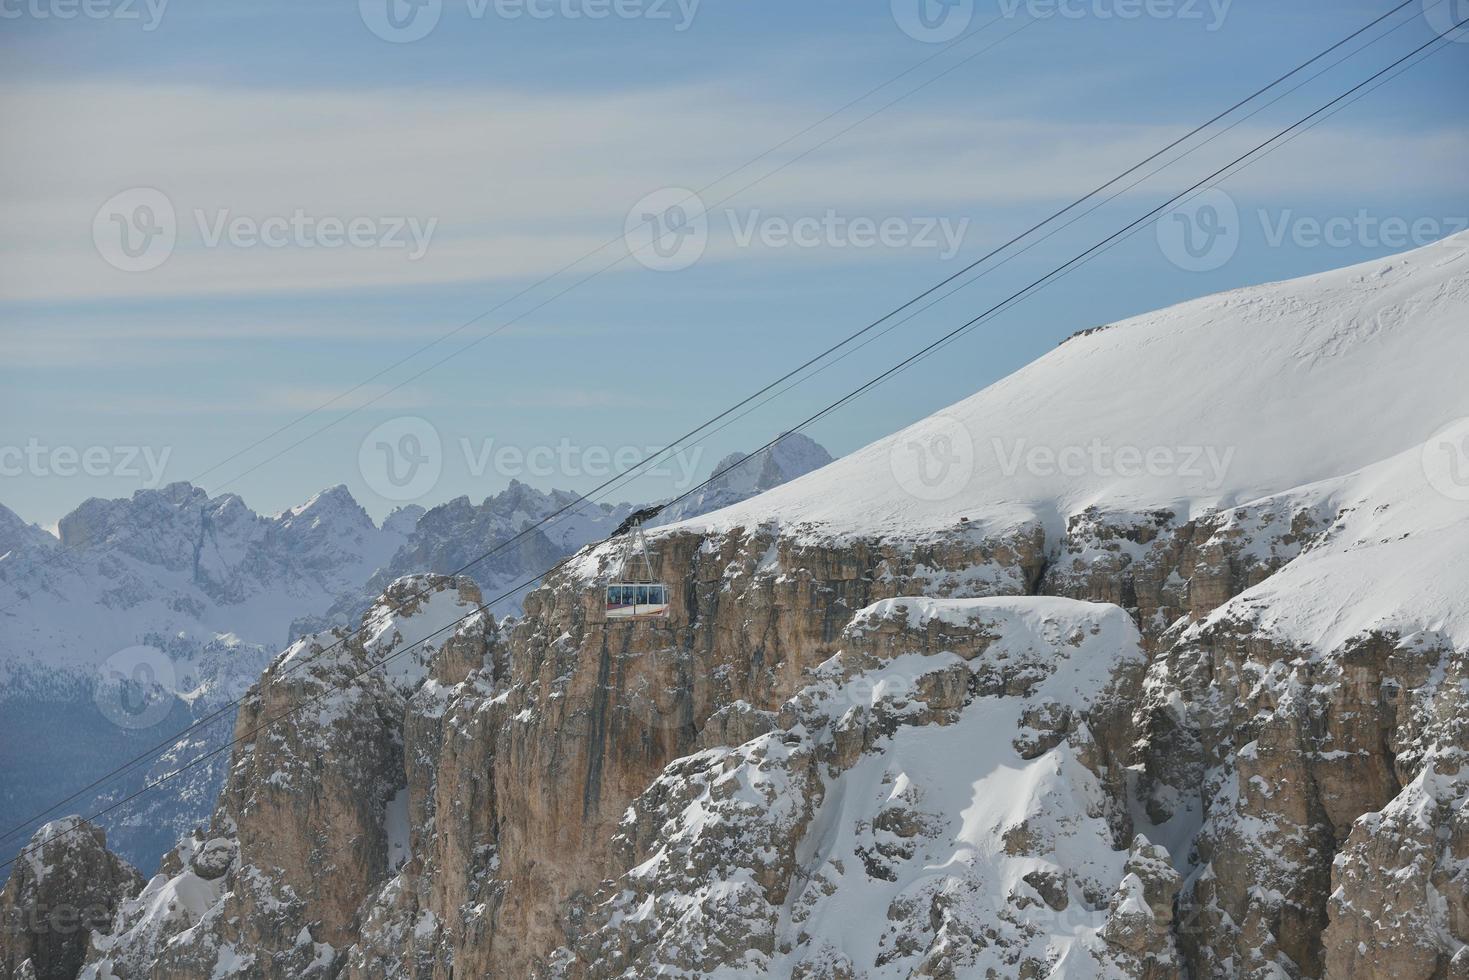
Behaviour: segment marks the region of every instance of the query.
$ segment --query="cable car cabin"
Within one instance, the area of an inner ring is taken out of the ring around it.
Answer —
[[[665,585],[653,583],[610,583],[606,590],[606,615],[608,619],[645,619],[666,617],[669,609],[667,591]]]
[[[622,559],[619,580],[608,583],[605,595],[605,614],[607,620],[638,620],[667,618],[669,610],[667,587],[656,579],[641,526],[634,521],[622,546]]]

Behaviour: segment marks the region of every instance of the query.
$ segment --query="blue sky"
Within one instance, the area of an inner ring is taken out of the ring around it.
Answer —
[[[191,480],[272,513],[341,482],[378,518],[398,504],[491,494],[515,477],[538,486],[590,490],[613,461],[683,433],[1394,6],[1306,0],[978,0],[928,8],[938,41],[923,39],[915,1],[774,4],[707,0],[429,0],[419,9],[391,0],[411,40],[384,40],[387,0],[233,4],[153,0],[7,0],[0,4],[0,118],[5,130],[0,328],[8,369],[0,397],[0,504],[47,525],[87,497],[126,495],[155,481]],[[1469,132],[1463,112],[1469,43],[1457,42],[1229,180],[1177,221],[1136,235],[809,430],[839,454],[975,391],[1085,328],[1220,289],[1323,270],[1395,251],[1469,221]],[[1355,55],[983,278],[696,446],[674,468],[613,494],[638,500],[675,492],[729,451],[755,446],[1086,248],[1466,15],[1461,0],[1421,0],[1294,81]],[[698,241],[664,260],[640,245],[640,213],[663,219],[692,189]],[[382,446],[433,453],[432,479],[386,485],[375,458]],[[114,237],[172,210],[171,246],[133,258]],[[1166,228],[1209,232],[1199,206],[1228,226],[1219,246],[1191,257]]]

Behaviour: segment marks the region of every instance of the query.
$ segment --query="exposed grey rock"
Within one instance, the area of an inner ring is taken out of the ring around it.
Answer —
[[[142,878],[136,871],[107,850],[104,830],[74,816],[46,823],[29,841],[14,866],[0,897],[0,977],[4,980],[74,980],[81,966],[92,929],[107,929],[115,910],[142,887]]]

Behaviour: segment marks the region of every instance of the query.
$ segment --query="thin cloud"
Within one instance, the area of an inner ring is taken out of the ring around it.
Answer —
[[[644,195],[667,186],[701,186],[808,125],[818,111],[765,96],[711,98],[704,89],[542,96],[520,92],[281,92],[146,85],[41,84],[14,88],[0,102],[7,129],[19,143],[0,165],[0,199],[10,220],[0,232],[0,299],[38,303],[221,296],[287,296],[309,292],[522,281],[552,274],[621,236],[628,209]],[[720,206],[716,202],[835,131],[825,127],[707,192],[708,205],[779,212],[828,207],[876,217],[917,213],[959,214],[1079,194],[1178,135],[1176,128],[1130,124],[965,118],[963,126],[929,106],[875,118]],[[1413,159],[1413,189],[1464,188],[1469,129],[1460,126],[1406,135],[1323,127],[1230,184],[1248,190],[1317,195],[1409,186],[1400,160]],[[205,246],[209,235],[238,217],[256,222],[297,212],[309,219],[417,220],[428,234],[420,259],[404,248]],[[92,222],[102,201],[131,187],[153,187],[165,192],[178,214],[179,243],[161,268],[125,273],[106,264],[92,243]],[[714,243],[708,261],[735,262],[761,258],[761,249],[729,249]],[[577,278],[626,254],[616,242],[568,275]],[[1250,123],[1230,135],[1233,142],[1257,140],[1267,129]],[[788,255],[794,261],[833,260],[808,248]],[[641,270],[626,260],[614,272]]]

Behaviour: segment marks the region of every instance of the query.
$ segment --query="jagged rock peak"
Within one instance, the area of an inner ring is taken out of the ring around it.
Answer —
[[[340,484],[315,494],[305,502],[278,515],[275,519],[284,526],[296,525],[304,521],[315,524],[338,523],[361,526],[375,527],[370,518],[345,485]]]
[[[92,929],[107,930],[117,908],[141,889],[144,881],[137,871],[107,850],[104,830],[74,815],[46,823],[34,834],[16,863],[0,896],[0,979],[33,977],[37,980],[74,980],[82,966]]]

